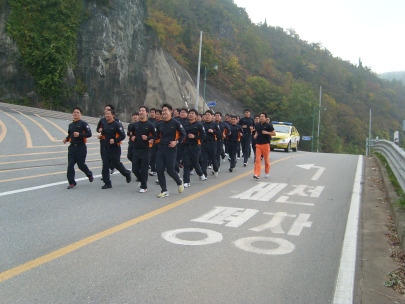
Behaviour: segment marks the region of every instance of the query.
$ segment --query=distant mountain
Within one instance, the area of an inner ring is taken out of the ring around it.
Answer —
[[[403,84],[405,84],[405,71],[396,71],[392,72],[389,72],[378,74],[379,77],[383,79],[387,79],[387,80],[391,81],[395,79],[398,81],[402,81]]]

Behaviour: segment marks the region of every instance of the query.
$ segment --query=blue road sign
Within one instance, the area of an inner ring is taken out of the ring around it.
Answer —
[[[311,140],[311,136],[304,136],[303,135],[302,140]]]
[[[216,106],[218,104],[215,102],[210,102],[208,103],[207,104],[208,107]]]

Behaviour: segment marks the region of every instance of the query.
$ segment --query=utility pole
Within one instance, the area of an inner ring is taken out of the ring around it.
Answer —
[[[202,39],[202,34],[203,32],[201,30],[200,37],[199,55],[198,66],[197,82],[196,93],[196,101],[195,108],[198,112],[198,106],[199,100],[198,102],[199,96],[199,91],[200,77],[200,73],[201,57]]]
[[[322,90],[322,86],[320,86],[320,87],[319,108],[318,122],[318,126],[317,143],[317,154],[318,152],[319,141],[320,131],[320,126],[321,110],[320,112],[321,106],[321,102]]]

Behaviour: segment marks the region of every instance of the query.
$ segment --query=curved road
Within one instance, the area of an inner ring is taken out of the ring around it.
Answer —
[[[113,189],[101,190],[101,165],[98,140],[94,137],[96,118],[82,118],[91,124],[94,136],[89,140],[87,163],[97,178],[90,184],[81,171],[77,172],[78,186],[72,190],[66,190],[67,145],[61,143],[72,115],[0,103],[0,303],[350,303],[357,300],[359,293],[355,282],[358,206],[363,165],[361,156],[351,155],[271,152],[271,164],[270,178],[253,179],[253,160],[245,167],[239,162],[233,173],[228,172],[229,162],[222,163],[220,175],[203,182],[192,176],[191,187],[179,194],[173,181],[168,179],[169,198],[157,199],[160,188],[151,177],[147,193],[140,195],[136,181],[128,184],[120,174],[112,176]],[[130,168],[124,143],[121,161]]]

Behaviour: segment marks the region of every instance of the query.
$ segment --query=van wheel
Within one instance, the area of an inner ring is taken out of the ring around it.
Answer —
[[[299,143],[298,141],[295,148],[292,148],[293,152],[297,152],[298,151],[298,147]]]
[[[283,150],[286,152],[289,153],[291,149],[291,142],[289,142],[287,148]]]

